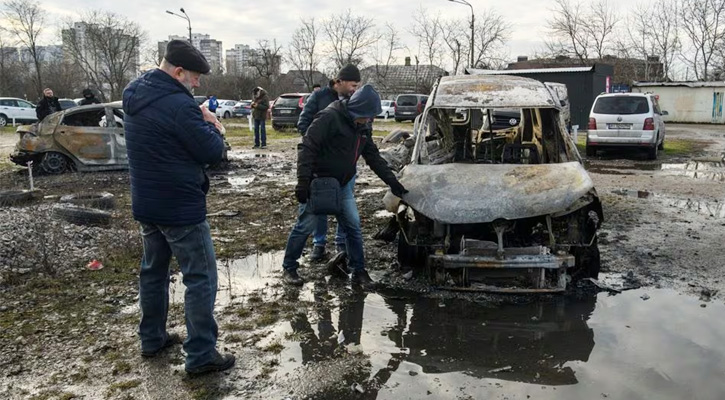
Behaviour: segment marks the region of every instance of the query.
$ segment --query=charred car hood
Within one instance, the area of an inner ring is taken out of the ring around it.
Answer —
[[[402,170],[400,181],[410,193],[404,195],[403,201],[417,211],[429,218],[447,224],[460,224],[487,223],[499,219],[515,220],[560,212],[566,210],[593,188],[593,182],[580,163],[576,162],[567,163],[526,165],[514,164],[454,164],[432,165],[410,165]]]

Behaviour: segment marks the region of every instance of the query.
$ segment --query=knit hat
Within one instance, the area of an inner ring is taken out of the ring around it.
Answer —
[[[342,81],[346,81],[361,82],[361,75],[359,69],[354,65],[348,64],[339,71],[337,78]]]
[[[366,85],[354,92],[347,104],[347,110],[352,119],[363,118],[373,118],[381,113],[382,111],[380,96],[371,85]]]

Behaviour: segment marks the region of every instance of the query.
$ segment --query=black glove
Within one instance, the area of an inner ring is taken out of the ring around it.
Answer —
[[[295,195],[299,203],[305,204],[309,198],[310,179],[306,178],[298,178],[298,182],[295,188]]]
[[[408,192],[400,182],[396,180],[391,184],[389,185],[392,193],[396,196],[400,198],[405,194],[408,193]]]

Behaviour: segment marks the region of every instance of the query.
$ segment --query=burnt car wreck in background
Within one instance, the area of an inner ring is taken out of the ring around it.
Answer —
[[[521,292],[562,292],[573,278],[597,277],[600,265],[597,243],[597,231],[603,219],[602,208],[591,179],[582,166],[580,156],[560,117],[562,105],[558,95],[547,85],[527,78],[483,75],[442,77],[434,88],[426,109],[416,121],[412,135],[415,140],[408,164],[400,172],[400,180],[409,191],[402,201],[388,193],[385,199],[387,209],[395,214],[400,228],[398,240],[398,259],[404,269],[424,269],[436,285],[455,289],[514,293]],[[493,111],[499,109],[521,109],[520,124],[497,130],[491,123]]]

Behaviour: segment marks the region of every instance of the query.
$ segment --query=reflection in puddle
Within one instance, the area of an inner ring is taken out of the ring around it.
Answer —
[[[262,159],[271,158],[277,158],[283,155],[279,153],[269,152],[256,152],[236,151],[232,151],[228,153],[228,158],[233,161],[236,160],[248,160],[258,158]]]
[[[216,301],[216,306],[224,306],[232,303],[235,298],[266,287],[279,281],[284,251],[256,254],[237,260],[218,261],[218,289]],[[171,277],[175,280],[170,284],[170,302],[175,303],[183,303],[185,288],[182,282],[181,273]]]
[[[287,361],[275,372],[279,377],[300,374],[302,379],[314,379],[302,365],[329,361],[341,356],[343,345],[349,353],[361,353],[368,358],[370,368],[359,382],[369,399],[459,398],[450,392],[466,398],[489,398],[498,393],[514,398],[548,398],[567,399],[600,398],[602,393],[616,399],[681,398],[723,398],[725,383],[721,378],[725,371],[725,321],[721,317],[725,309],[722,304],[709,304],[703,309],[699,301],[668,290],[635,290],[614,296],[602,293],[581,299],[557,298],[520,305],[490,306],[459,299],[406,298],[359,292],[344,295],[338,307],[328,307],[325,298],[331,295],[316,287],[315,306],[277,328],[284,333],[286,348],[279,357]],[[649,301],[641,300],[646,293]]]
[[[657,194],[647,191],[641,191],[626,189],[612,190],[612,193],[622,196],[629,197],[634,197],[642,199],[648,199],[663,205],[688,211],[706,215],[711,217],[720,218],[725,218],[725,202],[715,201],[709,201],[694,199],[687,199],[679,198]]]
[[[691,162],[684,163],[662,164],[662,174],[672,176],[682,176],[697,179],[716,181],[721,182],[725,181],[725,170],[722,163],[714,162],[707,162],[689,161]]]
[[[242,186],[246,186],[250,184],[255,180],[255,176],[233,176],[228,178],[228,182],[233,186],[237,187]]]

